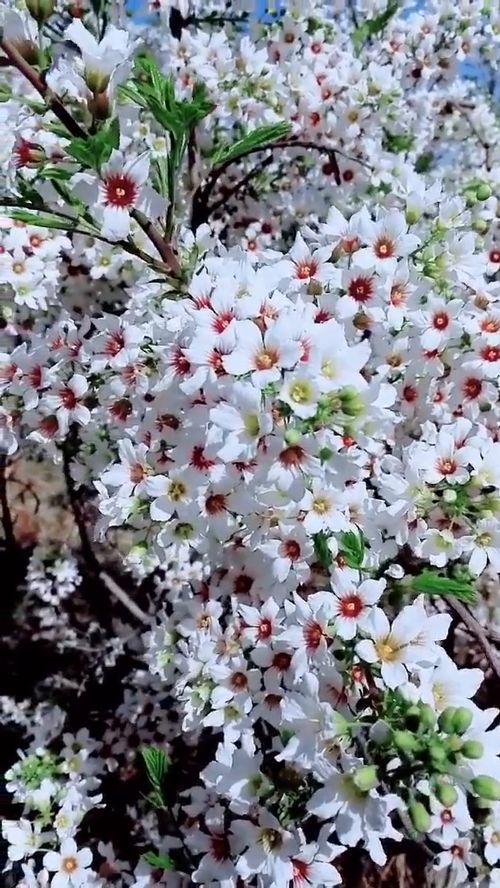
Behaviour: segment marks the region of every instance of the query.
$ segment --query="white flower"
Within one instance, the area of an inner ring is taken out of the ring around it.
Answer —
[[[91,32],[87,30],[80,19],[74,19],[65,31],[64,37],[76,45],[81,51],[84,67],[84,74],[86,82],[91,90],[95,92],[103,92],[106,88],[113,70],[125,61],[131,49],[130,44],[130,36],[128,31],[119,29],[109,24],[102,40],[98,43]]]
[[[361,641],[356,645],[356,651],[360,658],[371,664],[379,663],[383,682],[391,689],[397,688],[406,682],[408,678],[406,666],[412,666],[415,662],[425,661],[427,653],[434,660],[433,653],[417,643],[428,619],[423,608],[415,606],[406,606],[390,625],[386,614],[378,607],[373,608],[363,629],[372,637]]]
[[[60,852],[49,851],[44,855],[43,864],[49,871],[56,873],[51,880],[51,888],[69,888],[85,884],[89,875],[89,868],[92,862],[92,852],[87,848],[78,850],[75,841],[71,838],[67,838],[61,843]]]

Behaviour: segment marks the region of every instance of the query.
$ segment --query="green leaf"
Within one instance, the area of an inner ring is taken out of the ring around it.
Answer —
[[[324,532],[321,531],[313,535],[314,548],[315,554],[318,561],[324,569],[328,570],[332,562],[332,555],[328,545],[328,538]]]
[[[424,152],[416,159],[415,164],[415,171],[418,173],[423,173],[427,172],[430,168],[432,164],[433,160],[433,152]]]
[[[425,594],[439,596],[448,596],[456,598],[464,603],[473,604],[477,597],[470,581],[450,578],[443,576],[432,570],[425,570],[420,574],[412,578],[411,585],[413,590],[419,594],[423,593]]]
[[[141,750],[141,754],[146,770],[150,782],[155,789],[161,790],[162,786],[170,764],[169,759],[163,751],[157,747],[152,746],[150,747],[145,747]]]
[[[142,855],[142,859],[147,863],[152,866],[159,869],[169,870],[173,869],[173,862],[169,856],[165,855],[159,854],[153,851],[149,851]]]
[[[341,554],[349,567],[359,569],[363,564],[365,552],[365,544],[363,536],[361,532],[347,531],[340,533],[339,538],[340,548]]]
[[[403,153],[409,151],[413,145],[415,140],[413,136],[409,134],[394,134],[385,129],[384,130],[384,137],[383,144],[385,149],[393,153]]]
[[[119,143],[120,135],[118,118],[113,118],[105,123],[96,133],[85,138],[73,138],[65,150],[84,167],[94,169],[99,172],[101,168],[108,160],[113,150],[119,148]]]
[[[274,142],[289,135],[290,131],[290,126],[285,122],[258,127],[244,136],[240,139],[232,144],[227,143],[220,146],[215,152],[211,159],[214,166],[223,163],[231,162],[237,159],[251,150],[270,145]]]
[[[73,220],[62,218],[54,214],[40,212],[32,212],[22,209],[9,209],[8,212],[9,217],[15,220],[39,227],[51,229],[57,229],[67,231],[72,228]],[[75,219],[74,224],[78,221]]]
[[[373,18],[366,21],[353,31],[352,38],[355,50],[359,52],[366,40],[381,33],[399,8],[399,0],[391,0],[385,10]]]

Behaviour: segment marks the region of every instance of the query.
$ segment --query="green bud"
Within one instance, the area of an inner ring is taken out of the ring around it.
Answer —
[[[437,799],[446,808],[450,808],[458,801],[458,794],[454,786],[449,783],[443,781],[436,784],[434,791]]]
[[[416,224],[420,220],[421,216],[421,212],[415,208],[407,208],[405,212],[405,218],[408,225]]]
[[[494,778],[486,775],[481,775],[471,780],[471,786],[475,793],[483,799],[490,801],[500,801],[500,782]]]
[[[476,196],[477,200],[481,201],[485,201],[489,199],[492,194],[492,190],[490,186],[486,183],[482,183],[477,187],[476,192]]]
[[[297,445],[301,437],[301,433],[295,428],[290,427],[286,431],[284,436],[287,444],[292,446]]]
[[[450,752],[455,753],[461,751],[463,746],[463,742],[457,734],[453,734],[448,738],[447,743],[447,747]]]
[[[44,24],[51,16],[53,14],[55,5],[54,0],[26,0],[26,5],[31,16],[40,24]]]
[[[364,793],[368,793],[369,791],[377,786],[379,782],[377,774],[377,768],[373,765],[365,765],[357,769],[352,776],[353,782],[357,789]]]
[[[447,707],[440,715],[438,719],[438,723],[439,727],[444,733],[449,734],[454,733],[454,726],[453,719],[456,711],[455,707]]]
[[[472,722],[473,718],[471,711],[465,707],[458,707],[455,711],[452,721],[453,721],[453,732],[462,735],[469,728]]]
[[[463,755],[467,758],[472,759],[480,759],[483,755],[484,751],[484,747],[479,741],[475,740],[468,740],[463,743],[461,751]]]
[[[467,207],[472,207],[476,203],[477,197],[476,191],[471,189],[467,189],[464,194],[465,199]]]
[[[480,218],[474,220],[472,224],[474,231],[481,235],[486,233],[489,228],[489,224],[487,220]]]
[[[431,821],[430,815],[423,803],[419,802],[412,798],[408,805],[408,811],[412,824],[417,831],[423,833],[427,832],[430,827]]]
[[[445,768],[448,762],[448,758],[447,751],[440,742],[430,743],[429,750],[429,754],[433,768],[436,770],[442,772]]]
[[[419,747],[419,743],[415,735],[408,731],[397,730],[393,732],[393,742],[397,749],[407,755],[412,755]]]
[[[421,704],[420,709],[420,718],[422,727],[427,728],[434,728],[436,721],[436,715],[432,707],[428,704]]]

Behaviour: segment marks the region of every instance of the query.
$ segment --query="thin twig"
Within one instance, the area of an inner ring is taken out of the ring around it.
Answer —
[[[209,173],[204,183],[199,186],[193,197],[191,227],[194,229],[208,220],[210,213],[209,203],[210,197],[219,179],[232,164],[256,153],[267,151],[273,152],[280,149],[302,148],[308,150],[314,150],[327,155],[332,165],[334,177],[337,185],[341,185],[341,175],[337,160],[337,153],[353,162],[369,168],[369,165],[360,159],[352,157],[336,148],[320,144],[313,141],[292,137],[288,139],[283,139],[267,145],[262,145],[251,148],[244,152],[236,158],[222,162]]]
[[[149,624],[150,620],[146,613],[142,610],[106,571],[100,569],[99,576],[105,586],[112,595],[132,614],[140,621],[145,624]]]
[[[500,663],[497,652],[490,642],[484,629],[464,604],[451,596],[443,596],[449,608],[457,614],[467,629],[476,639],[479,643],[484,654],[497,678],[500,678]]]

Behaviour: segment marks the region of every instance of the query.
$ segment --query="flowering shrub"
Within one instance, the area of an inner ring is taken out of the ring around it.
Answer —
[[[417,11],[408,4],[292,2],[259,22],[244,3],[153,3],[154,23],[126,22],[113,3],[54,5],[53,0],[2,6],[0,279],[3,293],[0,430],[2,507],[6,555],[20,590],[13,606],[13,633],[54,648],[70,667],[31,680],[30,694],[2,697],[2,720],[24,734],[23,748],[5,775],[14,803],[3,825],[10,885],[62,888],[99,884],[280,888],[348,884],[353,859],[383,865],[402,849],[435,884],[488,886],[500,883],[500,711],[488,705],[500,677],[497,641],[498,602],[481,591],[500,569],[500,323],[499,132],[495,106],[500,20],[496,4],[436,0]],[[8,490],[9,469],[24,461],[58,466],[79,538],[20,550]]]

